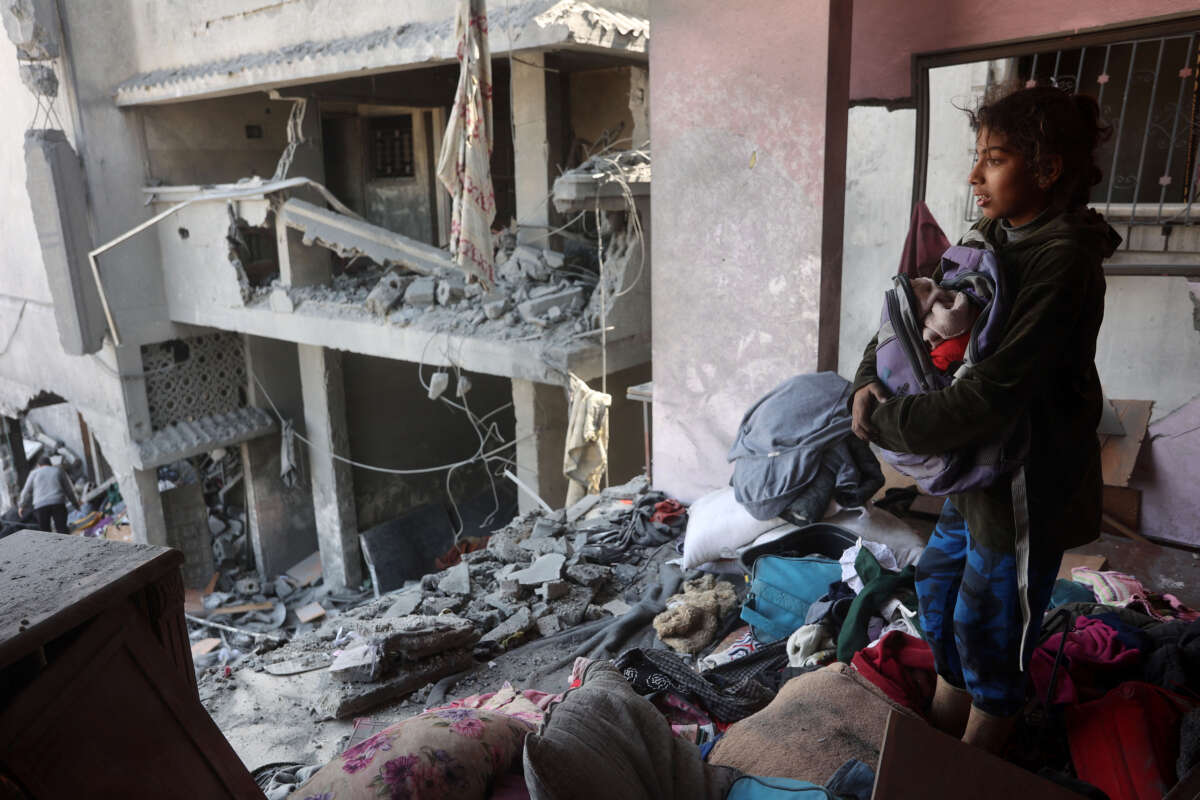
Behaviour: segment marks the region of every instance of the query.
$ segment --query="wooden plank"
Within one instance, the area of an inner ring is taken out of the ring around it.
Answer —
[[[257,611],[268,611],[274,609],[274,603],[267,601],[262,602],[253,602],[221,607],[213,609],[209,612],[208,616],[212,617],[224,615],[231,615]]]
[[[1036,798],[1040,800],[1078,800],[1078,795],[1004,760],[938,731],[923,720],[892,711],[889,715],[880,754],[872,800],[929,800],[933,798],[971,798],[975,800],[1012,800],[1016,798]]]
[[[1102,490],[1102,512],[1121,523],[1133,529],[1140,529],[1140,523],[1142,503],[1142,491],[1131,487],[1113,486],[1104,486]],[[1102,523],[1102,531],[1115,533],[1115,530],[1107,530]]]
[[[1071,570],[1075,567],[1085,567],[1096,570],[1104,570],[1107,565],[1107,558],[1102,555],[1095,555],[1071,552],[1065,552],[1063,556],[1057,579],[1073,580]]]
[[[1102,527],[1113,529],[1119,534],[1143,543],[1151,544],[1151,541],[1137,531],[1106,514],[1102,513],[1101,518]]]
[[[1133,471],[1143,442],[1146,435],[1154,401],[1134,400],[1111,400],[1113,406],[1126,431],[1126,436],[1110,436],[1103,444],[1101,450],[1103,481],[1105,485],[1127,487]]]
[[[304,587],[313,583],[322,576],[322,567],[319,550],[286,570],[286,574],[297,582],[298,587]]]
[[[311,622],[324,616],[326,611],[320,604],[314,601],[295,610],[297,618],[303,623]]]
[[[191,645],[191,652],[193,657],[204,655],[212,651],[221,644],[221,638],[211,637],[198,640]]]

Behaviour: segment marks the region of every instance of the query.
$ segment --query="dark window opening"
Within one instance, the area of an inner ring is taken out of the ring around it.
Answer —
[[[411,115],[399,115],[401,116],[374,118],[370,120],[370,163],[373,178],[390,178],[413,177],[415,173],[413,137],[413,124]]]

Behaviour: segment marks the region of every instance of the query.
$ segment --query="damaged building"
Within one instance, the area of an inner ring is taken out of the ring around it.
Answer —
[[[1124,240],[1104,266],[1105,302],[1095,361],[1104,392],[1102,539],[1067,555],[1059,581],[1103,606],[1105,575],[1137,576],[1146,597],[1124,598],[1163,626],[1197,623],[1200,431],[1200,11],[1159,0],[1093,6],[980,0],[745,2],[702,0],[415,0],[398,4],[317,0],[131,0],[117,9],[81,0],[2,0],[0,49],[5,214],[0,231],[0,590],[14,597],[0,624],[0,797],[68,797],[89,774],[161,797],[743,797],[753,776],[784,779],[839,797],[941,796],[983,773],[1007,795],[1069,796],[1070,780],[1104,783],[1045,716],[1082,725],[1074,710],[1122,691],[1063,666],[1082,691],[1052,712],[1031,697],[1040,750],[990,762],[920,723],[935,678],[912,592],[913,572],[942,504],[885,464],[879,480],[757,517],[737,481],[755,411],[795,380],[850,385],[898,266],[936,258],[981,218],[964,178],[976,153],[967,108],[1002,86],[1049,86],[1094,97],[1114,127],[1090,201]],[[114,718],[127,751],[174,744],[133,781],[104,768],[105,747],[73,773],[55,754],[55,729]],[[763,556],[813,556],[820,586],[782,633],[769,634],[754,565]],[[81,501],[61,541],[36,532],[20,496],[40,458],[63,471]],[[1200,672],[1167,685],[1127,658],[1125,675],[1177,733],[1199,720]],[[1175,739],[1155,751],[1162,790],[1200,785],[1200,757]],[[1089,624],[1048,615],[1037,656],[1057,664]],[[920,784],[903,767],[931,754],[956,768]],[[489,749],[484,767],[457,764],[462,741]],[[905,650],[903,668],[874,660],[886,643]],[[581,787],[577,777],[611,767],[612,785]],[[783,464],[792,450],[771,443],[761,458]],[[863,591],[876,580],[897,582],[878,599]]]
[[[619,483],[643,470],[639,410],[625,399],[625,387],[649,380],[649,323],[648,178],[637,193],[594,209],[591,172],[576,170],[595,154],[626,152],[648,142],[645,11],[560,2],[520,4],[491,13],[490,26],[496,243],[494,281],[481,282],[459,269],[445,250],[452,224],[451,198],[437,180],[437,161],[458,81],[453,10],[435,2],[407,11],[401,25],[381,10],[359,15],[343,35],[313,40],[306,24],[326,12],[252,10],[211,19],[206,10],[148,4],[125,21],[82,6],[38,25],[33,39],[73,56],[28,63],[75,77],[56,91],[30,83],[47,116],[26,138],[27,195],[33,211],[13,227],[38,238],[44,269],[27,269],[7,297],[4,408],[16,420],[43,391],[59,397],[79,414],[110,467],[87,476],[93,486],[115,477],[136,540],[178,547],[200,559],[191,585],[204,586],[211,565],[202,555],[233,516],[237,545],[266,580],[320,549],[327,582],[357,589],[365,577],[358,536],[432,504],[447,511],[432,549],[451,547],[455,533],[498,515],[501,524],[539,497],[562,506],[569,486],[562,469],[570,373],[615,397],[609,475]],[[190,460],[205,488],[214,528],[195,496],[187,502],[201,525],[179,524],[171,478]],[[585,176],[565,203],[553,199],[554,180],[562,173]],[[54,4],[33,4],[10,13],[55,14]],[[502,478],[505,463],[528,491]],[[449,477],[437,465],[460,463]]]

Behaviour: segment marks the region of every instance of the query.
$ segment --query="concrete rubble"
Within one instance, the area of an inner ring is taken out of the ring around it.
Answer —
[[[624,526],[632,508],[629,501],[650,489],[643,477],[581,501],[580,507],[549,514],[537,511],[521,515],[491,534],[485,547],[464,553],[458,563],[375,598],[365,585],[362,592],[330,592],[319,577],[307,584],[288,573],[264,582],[249,574],[222,573],[189,623],[194,642],[219,636],[221,644],[195,659],[202,696],[220,696],[202,687],[229,677],[233,668],[282,676],[318,673],[318,689],[311,699],[310,711],[321,719],[343,719],[395,701],[447,676],[476,668],[538,638],[563,636],[581,623],[620,615],[637,605],[646,581],[658,582],[658,564],[675,553],[673,548],[632,545],[614,555],[612,548],[588,545],[589,535],[603,539]],[[218,616],[224,628],[210,627],[216,613],[254,603],[266,604],[264,609]],[[301,622],[295,611],[314,602],[326,612],[310,623]],[[290,571],[302,577],[306,571],[299,566]]]

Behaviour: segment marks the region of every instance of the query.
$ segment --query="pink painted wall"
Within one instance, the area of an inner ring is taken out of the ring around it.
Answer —
[[[1042,0],[888,0],[853,0],[852,62],[850,95],[852,99],[900,99],[911,96],[911,54],[989,44],[1040,36],[1068,34],[1095,27],[1140,22],[1157,17],[1200,11],[1198,3],[1175,0],[1059,0],[1055,3]]]
[[[654,41],[650,56],[651,126],[654,145],[653,274],[654,483],[687,502],[728,482],[726,455],[744,411],[760,396],[787,377],[817,369],[821,323],[832,317],[834,337],[838,315],[837,288],[827,282],[839,279],[848,87],[848,7],[839,0],[656,0],[652,5]],[[843,28],[830,37],[831,8]],[[839,39],[831,65],[828,41]]]

